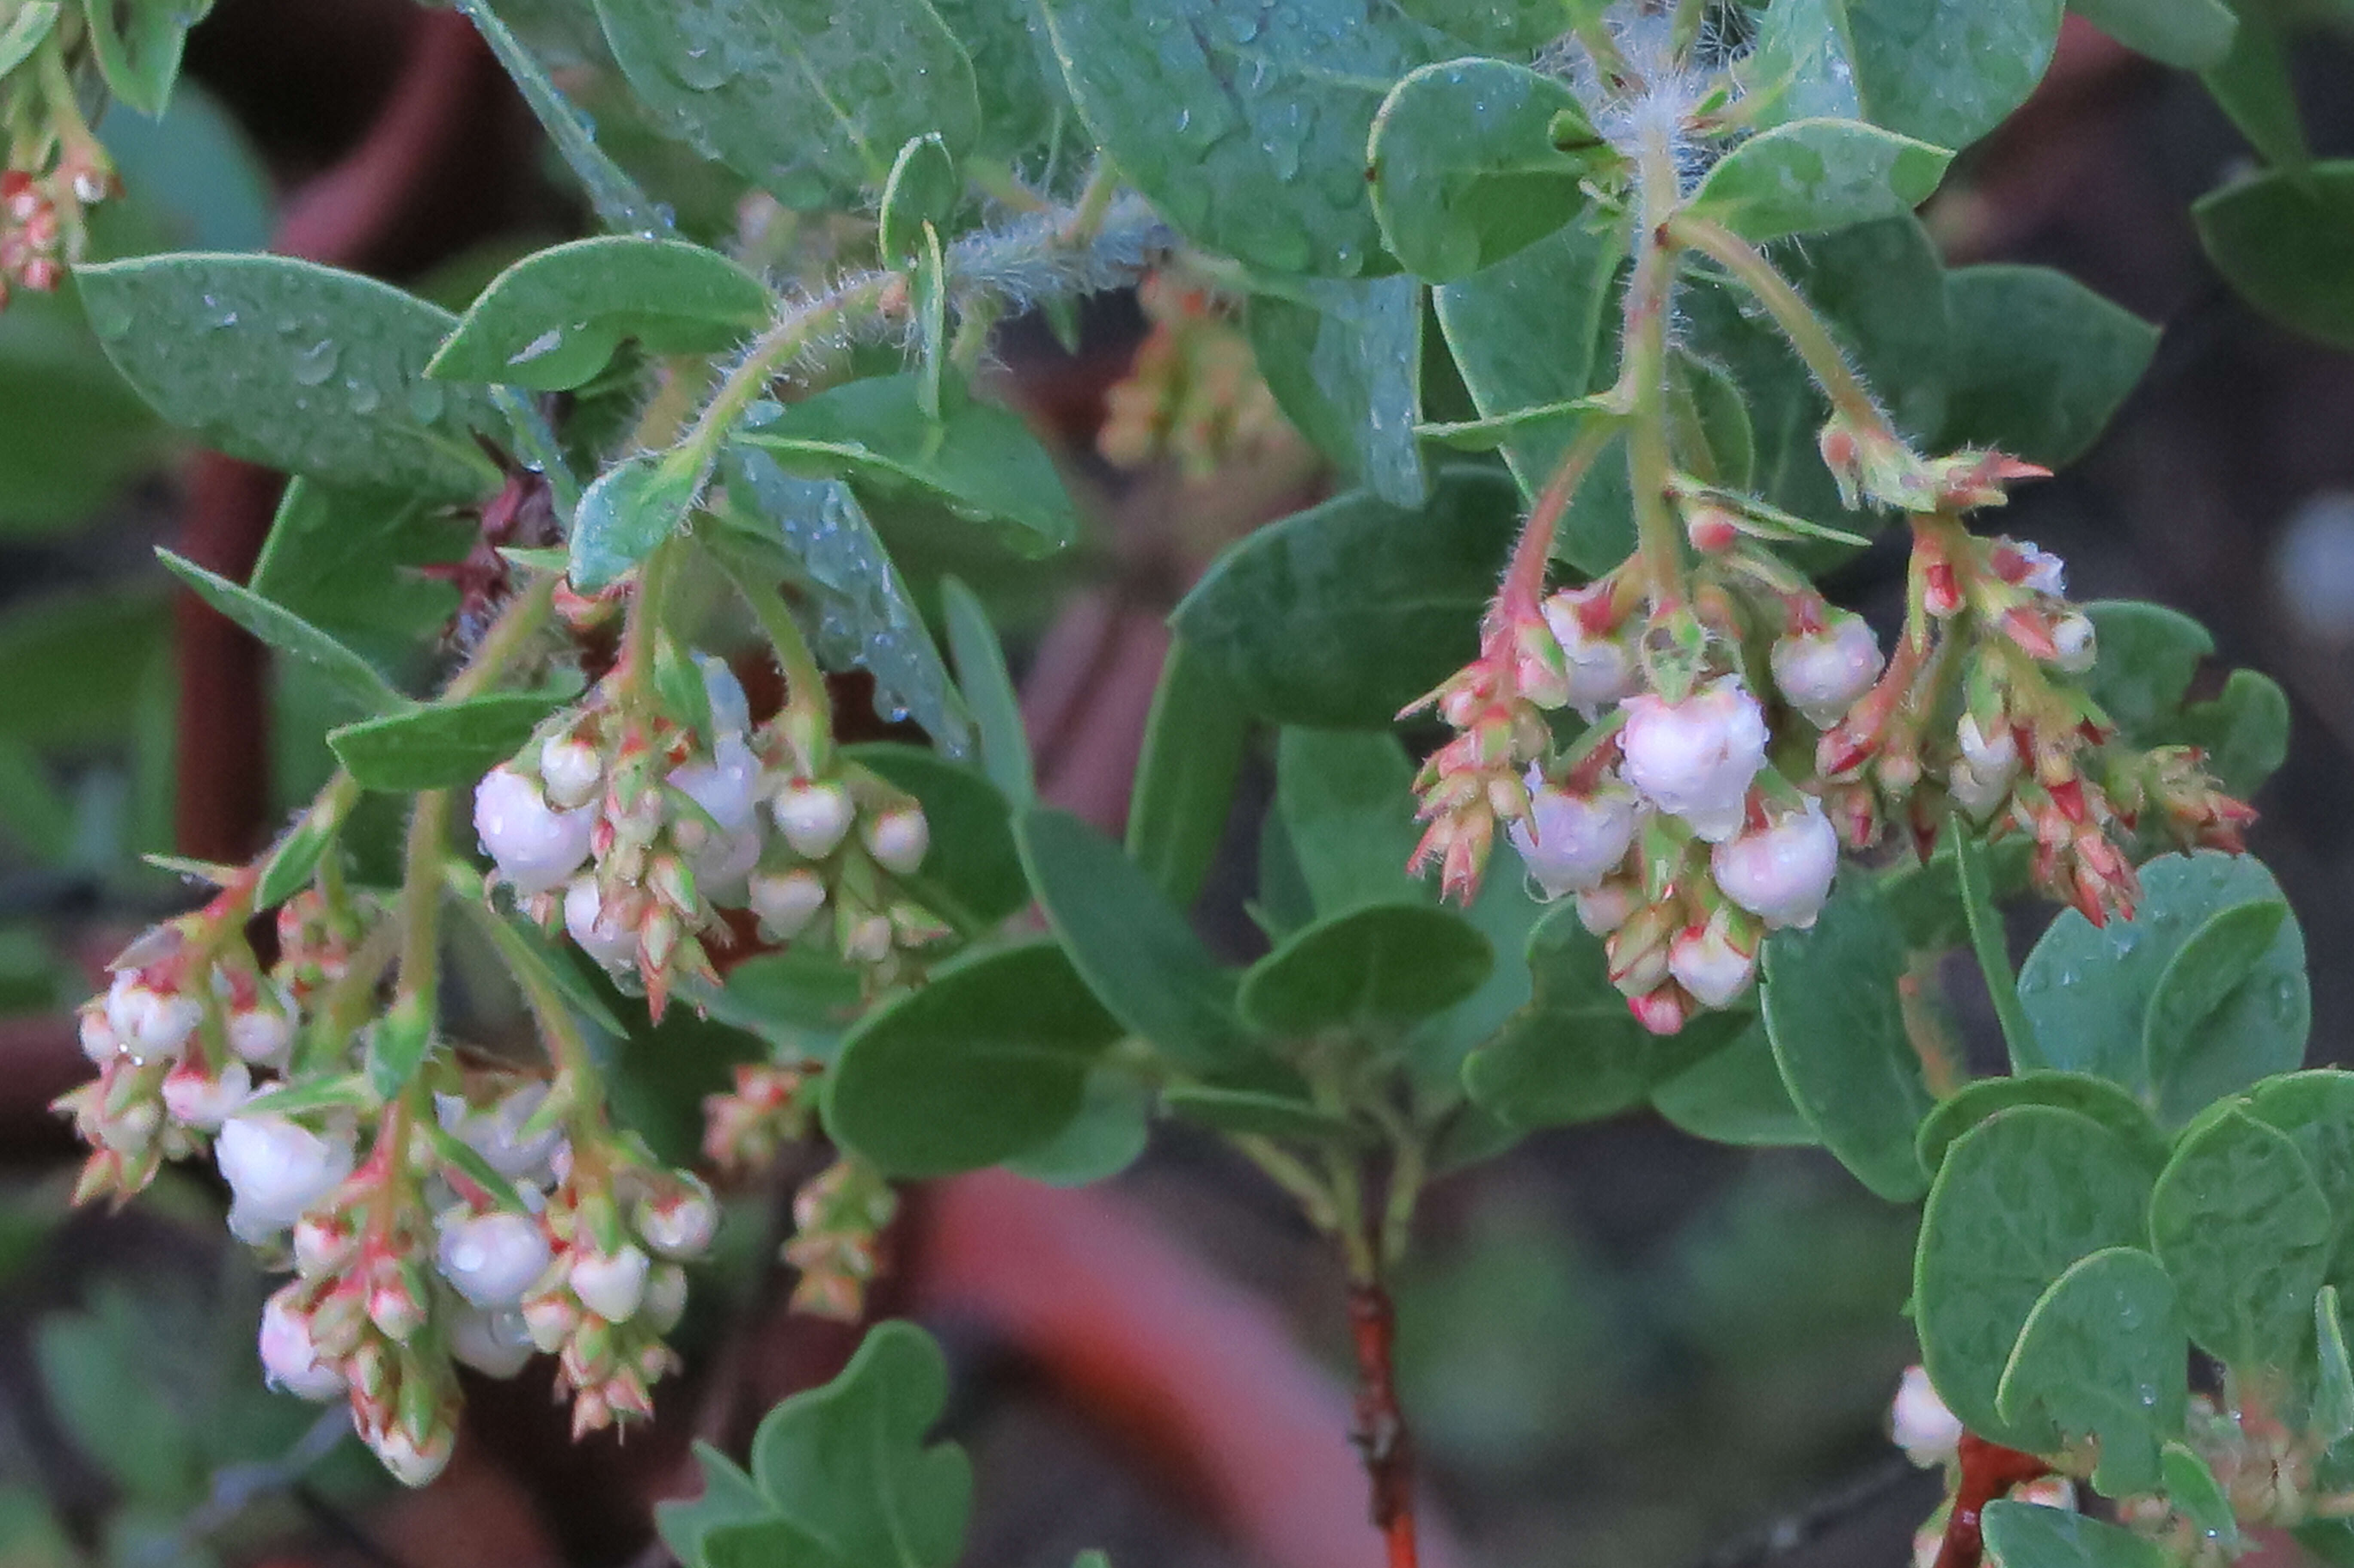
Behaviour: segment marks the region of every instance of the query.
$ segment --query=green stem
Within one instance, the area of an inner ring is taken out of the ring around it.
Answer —
[[[539,1026],[553,1065],[569,1084],[571,1103],[577,1110],[593,1110],[601,1101],[601,1077],[587,1041],[559,986],[541,959],[503,916],[482,901],[470,901],[461,906],[472,922],[486,934],[508,968]]]
[[[894,284],[903,293],[910,286],[907,273],[887,272],[864,276],[802,303],[783,314],[754,342],[709,400],[679,444],[694,456],[697,469],[707,469],[716,459],[717,449],[751,403],[763,394],[783,367],[806,350],[813,339],[850,315],[877,309]]]
[[[1711,220],[1682,214],[1670,218],[1668,228],[1676,240],[1712,259],[1767,312],[1838,413],[1861,429],[1897,438],[1860,378],[1853,373],[1826,323],[1755,247]]]
[[[1339,1219],[1332,1192],[1309,1166],[1277,1145],[1273,1140],[1257,1135],[1237,1134],[1231,1140],[1243,1155],[1302,1205],[1310,1224],[1321,1231],[1333,1232],[1339,1228]]]
[[[822,669],[796,618],[779,592],[749,559],[730,551],[722,556],[722,566],[770,642],[786,683],[786,708],[809,719],[807,742],[812,748],[824,749],[832,734],[831,700]],[[812,768],[820,768],[826,759],[821,755],[807,758]]]
[[[2032,1022],[2024,1012],[2009,955],[1999,913],[1994,906],[1989,871],[1983,848],[1970,827],[1956,815],[1953,824],[1956,869],[1972,948],[1991,999],[2012,1062],[2020,1067],[2043,1062]]]
[[[654,671],[657,639],[668,594],[687,546],[684,537],[673,536],[654,546],[639,565],[636,586],[628,607],[619,665],[619,698],[626,710],[635,697],[651,690]]]
[[[1638,546],[1651,587],[1655,614],[1682,601],[1684,569],[1681,533],[1667,497],[1673,480],[1667,426],[1667,329],[1676,264],[1669,221],[1681,193],[1672,149],[1656,136],[1643,148],[1638,169],[1641,196],[1636,270],[1626,297],[1619,387],[1626,398],[1628,416],[1628,467]]]
[[[1084,249],[1094,242],[1119,189],[1118,173],[1109,156],[1099,153],[1069,218],[1058,233],[1058,242],[1066,249]]]

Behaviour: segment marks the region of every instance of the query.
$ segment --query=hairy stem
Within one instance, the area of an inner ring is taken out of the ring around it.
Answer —
[[[1508,627],[1514,619],[1535,613],[1541,600],[1558,527],[1583,481],[1620,428],[1617,419],[1597,411],[1584,416],[1578,434],[1564,453],[1535,502],[1519,536],[1490,615],[1490,631]]]
[[[788,310],[758,338],[725,378],[680,442],[705,468],[716,457],[718,447],[748,408],[789,364],[804,353],[812,342],[849,316],[878,309],[894,284],[902,295],[910,282],[907,273],[886,272],[860,277]]]
[[[1651,588],[1655,614],[1683,600],[1682,540],[1668,499],[1673,482],[1667,426],[1667,326],[1676,266],[1669,220],[1681,194],[1673,153],[1661,138],[1651,138],[1642,151],[1639,166],[1641,197],[1636,269],[1626,297],[1618,391],[1624,396],[1629,421],[1628,458],[1638,548]]]
[[[1766,311],[1839,415],[1861,428],[1895,438],[1895,433],[1868,390],[1850,368],[1827,324],[1757,249],[1717,223],[1685,214],[1672,217],[1668,227],[1676,239],[1716,261]]]

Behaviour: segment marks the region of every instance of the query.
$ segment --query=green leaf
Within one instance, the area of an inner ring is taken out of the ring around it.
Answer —
[[[1245,1020],[1271,1034],[1302,1036],[1340,1029],[1364,1033],[1401,1025],[1435,1014],[1468,997],[1486,980],[1495,960],[1486,939],[1468,920],[1451,912],[1416,905],[1376,905],[1320,920],[1288,938],[1245,973],[1236,999]]]
[[[1752,1020],[1729,1045],[1657,1086],[1651,1096],[1652,1106],[1668,1122],[1691,1136],[1724,1144],[1757,1147],[1801,1147],[1819,1144],[1819,1135],[1795,1106],[1783,1081],[1762,1022]]]
[[[2237,20],[2232,9],[2219,0],[2068,0],[2068,7],[2118,42],[2165,65],[2183,69],[2202,69],[2221,64],[2232,51]]]
[[[1391,90],[1373,121],[1367,155],[1373,211],[1390,249],[1412,272],[1438,282],[1461,278],[1511,255],[1565,224],[1583,202],[1580,183],[1597,164],[1618,157],[1593,129],[1565,82],[1499,59],[1471,58],[1426,65],[1407,74]]]
[[[2201,748],[2208,770],[2232,794],[2245,800],[2285,762],[2290,717],[2287,697],[2274,680],[2254,670],[2232,670],[2218,697],[2184,706],[2177,727],[2180,739]]]
[[[314,264],[272,256],[186,253],[79,267],[75,274],[91,324],[119,370],[164,418],[228,455],[335,483],[409,487],[443,499],[474,496],[496,486],[499,475],[468,433],[504,428],[486,393],[429,381],[423,369],[454,323],[445,312],[378,281]]]
[[[1754,79],[1779,88],[1776,119],[1829,115],[1862,119],[1942,147],[1962,149],[1991,130],[2025,101],[2051,63],[2062,19],[2060,0],[1773,0],[1758,22],[1758,48],[1749,69]]]
[[[950,153],[960,154],[973,143],[981,122],[971,62],[927,0],[868,0],[850,7],[816,0],[716,0],[684,11],[662,0],[596,0],[604,36],[638,100],[667,132],[763,187],[790,208],[854,203],[864,190],[883,187],[897,151],[912,137],[938,131]]]
[[[306,621],[249,589],[159,547],[156,553],[163,564],[210,606],[277,652],[317,669],[344,700],[363,714],[383,715],[405,707],[406,702],[366,661]]]
[[[2008,1422],[1997,1407],[1999,1383],[2031,1313],[2046,1290],[2079,1260],[2105,1248],[2143,1245],[2151,1178],[2145,1161],[2123,1139],[2086,1117],[2051,1106],[2018,1105],[1999,1111],[1954,1141],[1929,1192],[1916,1255],[1913,1310],[1926,1368],[1941,1397],[1969,1429],[1990,1440],[2040,1453],[2059,1446],[2050,1424]]]
[[[967,703],[979,731],[981,767],[1002,795],[1014,806],[1027,807],[1037,798],[1034,768],[1018,694],[1003,651],[983,605],[967,586],[954,577],[943,577],[939,588],[949,648]]]
[[[2136,918],[2096,927],[2073,909],[2060,913],[2022,965],[2019,991],[2044,1057],[2016,1067],[2051,1066],[2088,1073],[2122,1085],[2152,1108],[2163,1126],[2179,1126],[2212,1098],[2298,1065],[2311,1015],[2302,934],[2293,916],[2284,919],[2272,941],[2238,986],[2213,1010],[2189,1054],[2156,1064],[2146,1054],[2152,1001],[2169,965],[2211,916],[2243,904],[2279,901],[2279,890],[2269,872],[2253,858],[2208,853],[2155,857],[2141,868],[2143,900]]]
[[[751,1474],[781,1516],[808,1532],[843,1568],[948,1568],[960,1554],[970,1502],[971,1475],[967,1457],[955,1444],[924,1445],[945,1408],[949,1386],[946,1361],[931,1338],[911,1323],[889,1320],[870,1330],[846,1368],[827,1385],[790,1396],[764,1417],[751,1445]]]
[[[1366,489],[1391,504],[1419,507],[1428,496],[1428,481],[1415,436],[1420,399],[1422,286],[1412,279],[1400,277],[1358,281],[1304,280],[1295,285],[1303,299],[1260,292],[1251,302],[1246,323],[1257,368],[1283,413],[1309,440]]]
[[[0,28],[0,77],[15,71],[52,32],[62,9],[59,0],[26,0],[5,26]]]
[[[1502,56],[1527,55],[1563,37],[1575,24],[1581,12],[1594,9],[1588,0],[1397,0],[1397,8],[1412,18],[1481,52]]]
[[[1990,263],[1947,271],[1944,287],[1952,334],[1947,410],[1940,446],[1987,445],[2048,467],[2073,462],[2091,446],[2145,371],[2158,341],[2158,329],[2054,270]]]
[[[2308,1429],[2326,1449],[2354,1432],[2354,1361],[2349,1361],[2339,1295],[2336,1285],[2324,1285],[2316,1296],[2314,1308],[2317,1351],[2317,1380],[2308,1414]]]
[[[1956,881],[1961,895],[1969,939],[2010,1057],[2014,1061],[2041,1059],[2031,1023],[2019,1000],[2016,977],[2008,952],[2005,928],[1996,905],[1988,852],[1969,824],[1956,819],[1951,834]]]
[[[133,1499],[175,1510],[195,1506],[203,1498],[205,1467],[197,1430],[156,1384],[152,1365],[101,1316],[61,1313],[42,1317],[32,1329],[32,1347],[49,1408],[83,1453]]]
[[[730,521],[740,524],[780,566],[801,578],[819,612],[812,640],[818,655],[834,668],[863,667],[874,676],[875,710],[889,718],[910,717],[949,754],[961,757],[970,746],[970,719],[905,581],[877,532],[847,485],[837,481],[813,482],[793,478],[764,452],[732,444],[722,453]]]
[[[924,987],[889,1001],[862,1020],[843,1040],[826,1100],[826,1127],[837,1140],[891,1176],[944,1175],[986,1166],[1046,1143],[1079,1115],[1090,1066],[1121,1033],[1120,1025],[1098,1005],[1059,946],[1035,941],[960,956],[935,970]]]
[[[2312,1304],[2328,1267],[2334,1224],[2329,1204],[2310,1166],[2290,1137],[2233,1106],[2187,1132],[2158,1181],[2150,1200],[2150,1243],[2177,1286],[2191,1338],[2204,1350],[2243,1373],[2296,1366],[2312,1327]]]
[[[1811,928],[1778,930],[1766,939],[1763,955],[1762,1014],[1792,1101],[1832,1153],[1874,1192],[1893,1202],[1911,1202],[1927,1186],[1914,1149],[1917,1128],[1935,1104],[1905,1024],[1898,987],[1907,959],[1899,931],[1869,889],[1850,888],[1830,899]]]
[[[2338,1069],[2315,1069],[2266,1079],[2253,1087],[2245,1103],[2248,1114],[2286,1134],[2296,1145],[2332,1207],[2338,1233],[2330,1277],[2337,1283],[2354,1283],[2354,1075]]]
[[[1133,1164],[1148,1147],[1152,1104],[1150,1091],[1129,1065],[1110,1059],[1089,1073],[1080,1113],[1053,1139],[1004,1161],[1006,1168],[1020,1175],[1053,1186],[1078,1186],[1109,1179]]]
[[[1016,814],[1015,833],[1033,888],[1077,972],[1121,1023],[1182,1065],[1198,1070],[1231,1065],[1253,1049],[1235,1008],[1235,978],[1214,959],[1182,915],[1118,846],[1077,818],[1063,811],[1034,807]]]
[[[2072,1510],[2007,1500],[1988,1502],[1981,1514],[1986,1547],[2009,1568],[2168,1568],[2173,1558],[2160,1543]]]
[[[1207,1087],[1173,1087],[1164,1092],[1163,1104],[1171,1115],[1231,1135],[1295,1140],[1313,1144],[1355,1144],[1366,1141],[1366,1132],[1342,1116],[1308,1100],[1264,1091]]]
[[[630,236],[587,238],[532,252],[499,274],[470,306],[425,370],[443,380],[495,383],[544,391],[571,390],[598,376],[625,337],[654,354],[706,354],[726,349],[768,320],[773,302],[760,279],[705,247],[669,239]]]
[[[1029,152],[1066,132],[1074,120],[1056,64],[1033,37],[1033,14],[1026,0],[932,0],[933,8],[963,47],[972,64],[982,125],[971,152],[977,156],[1004,158]]]
[[[1605,333],[1617,299],[1617,278],[1627,255],[1624,229],[1618,223],[1595,220],[1571,224],[1491,268],[1433,290],[1434,307],[1447,343],[1476,408],[1484,420],[1511,419],[1531,410],[1562,408],[1583,398],[1615,370]],[[1614,511],[1598,494],[1610,464],[1606,461],[1572,509],[1555,553],[1583,571],[1598,574],[1622,560],[1633,544],[1631,514],[1623,504]],[[1524,495],[1542,490],[1579,427],[1580,412],[1522,419],[1506,433],[1502,450]]]
[[[569,544],[569,581],[580,593],[597,593],[617,581],[682,528],[702,489],[705,476],[684,450],[669,453],[637,452],[609,467],[581,495]]]
[[[1953,1141],[1998,1112],[2018,1105],[2040,1105],[2069,1110],[2094,1121],[2120,1138],[2144,1160],[2153,1176],[2168,1157],[2169,1142],[2147,1112],[2129,1093],[2109,1081],[2078,1073],[2037,1070],[1973,1081],[1942,1100],[1922,1123],[1914,1145],[1921,1168],[1934,1178]]]
[[[338,760],[365,789],[391,791],[417,791],[470,785],[499,763],[513,756],[542,720],[570,694],[557,692],[514,692],[431,705],[345,726],[329,733],[327,739]]]
[[[1670,357],[1667,413],[1672,452],[1680,466],[1704,482],[1740,492],[1751,490],[1755,466],[1755,433],[1741,390],[1727,371],[1719,366],[1677,349]]]
[[[1632,1018],[1624,999],[1609,982],[1601,941],[1586,931],[1572,904],[1549,910],[1532,930],[1526,948],[1534,993],[1490,1043],[1470,1055],[1464,1066],[1463,1083],[1474,1102],[1511,1128],[1532,1128],[1598,1119],[1640,1105],[1651,1090],[1730,1043],[1749,1020],[1739,1014],[1703,1014],[1673,1037],[1654,1037]]]
[[[2169,608],[2144,602],[2104,600],[2084,606],[2097,632],[2095,666],[2084,679],[2087,692],[2134,745],[2157,745],[2165,733],[2201,661],[2214,651],[2211,636],[2195,619]]]
[[[1363,156],[1373,118],[1391,84],[1430,58],[1439,39],[1378,0],[1310,0],[1272,9],[1236,12],[1218,0],[1039,0],[1048,38],[1081,117],[1126,176],[1181,233],[1204,247],[1274,271],[1347,277],[1392,270],[1367,197]]]
[[[833,1568],[840,1563],[811,1535],[783,1519],[767,1519],[712,1527],[701,1534],[693,1568],[778,1568],[788,1563],[793,1568]]]
[[[82,7],[91,49],[109,89],[123,104],[153,119],[165,111],[178,75],[187,30],[210,9],[210,0],[189,5],[177,0],[92,0]]]
[[[2354,159],[2265,173],[2203,196],[2191,208],[2202,244],[2210,259],[2236,290],[2273,320],[2338,347],[2354,347],[2354,281],[2341,263],[2354,241]]]
[[[2166,1443],[2160,1455],[2165,1488],[2169,1503],[2211,1539],[2228,1550],[2237,1546],[2241,1539],[2231,1498],[2202,1457],[2180,1440]]]
[[[917,873],[897,879],[922,901],[977,929],[991,929],[1013,916],[1030,903],[1029,887],[1013,839],[1009,803],[989,779],[975,769],[921,748],[898,743],[878,742],[848,747],[843,755],[917,798],[930,829],[930,847]]]
[[[0,319],[0,533],[10,535],[47,530],[84,521],[122,485],[157,459],[164,444],[162,428],[143,401],[118,374],[86,323],[71,284],[52,295],[19,290]]]
[[[2211,1023],[2217,1012],[2250,978],[2271,949],[2290,910],[2284,901],[2259,900],[2221,909],[2200,924],[2164,969],[2151,992],[2144,1027],[2144,1052],[2161,1107],[2175,1120],[2185,1120],[2216,1099],[2247,1086],[2251,1070],[2288,1071],[2303,1059],[2305,1041],[2302,1015],[2294,1033],[2256,1039],[2241,1031]]]
[[[1216,667],[1185,638],[1172,639],[1150,712],[1127,817],[1126,853],[1175,906],[1188,908],[1198,895],[1224,841],[1250,729],[1248,715]]]
[[[1946,149],[1855,121],[1804,118],[1772,128],[1739,144],[1712,168],[1691,198],[1694,215],[1713,218],[1744,237],[1760,243],[1907,214],[1934,193],[1952,156]]]
[[[2272,7],[2232,0],[2239,17],[2228,54],[2200,78],[2211,95],[2264,161],[2285,171],[2301,173],[2311,156],[2290,70],[2288,41],[2282,22],[2270,14]]]
[[[2055,1428],[2067,1441],[2095,1440],[2099,1457],[2093,1482],[2107,1496],[2123,1497],[2158,1489],[2163,1479],[2160,1446],[2181,1432],[2187,1409],[2187,1339],[2173,1284],[2157,1258],[2137,1247],[2118,1246],[2094,1253],[2071,1266],[2037,1300],[2020,1332],[1998,1386],[1997,1407],[2007,1421],[2026,1429]]]
[[[1077,537],[1076,514],[1052,461],[1018,416],[993,404],[968,398],[957,400],[936,423],[922,412],[918,374],[910,373],[856,380],[787,408],[741,438],[806,477],[839,477],[890,493],[911,487],[945,503],[959,515],[994,522],[1003,541],[1022,554],[1038,556],[1062,548]]]
[[[885,261],[903,267],[912,263],[925,248],[923,229],[927,223],[944,228],[963,196],[963,183],[955,160],[942,138],[935,132],[911,138],[898,152],[883,193],[879,215],[879,249]]]
[[[1330,731],[1286,727],[1278,738],[1275,806],[1316,913],[1329,916],[1366,905],[1426,897],[1426,888],[1405,870],[1419,836],[1414,819],[1414,764],[1394,735],[1384,732]]]
[[[1476,627],[1518,526],[1518,497],[1510,482],[1488,470],[1451,469],[1441,472],[1429,505],[1418,511],[1397,508],[1362,493],[1350,493],[1257,531],[1227,550],[1179,605],[1172,618],[1176,629],[1219,665],[1246,705],[1269,721],[1338,728],[1386,726],[1399,708],[1419,697],[1476,653]]]
[[[287,486],[249,584],[252,591],[387,663],[413,657],[418,642],[452,619],[460,604],[453,586],[424,577],[416,568],[461,559],[479,531],[467,522],[447,519],[429,502],[410,493],[383,489],[338,489],[299,476]]]

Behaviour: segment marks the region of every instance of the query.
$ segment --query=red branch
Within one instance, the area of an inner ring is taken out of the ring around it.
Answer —
[[[1960,1478],[1934,1568],[1979,1568],[1982,1559],[1981,1513],[1986,1504],[2003,1497],[2012,1487],[2051,1473],[2051,1467],[2034,1456],[1991,1443],[1966,1431],[1958,1442]]]
[[[1418,1568],[1411,1436],[1395,1392],[1394,1372],[1394,1314],[1390,1297],[1377,1282],[1352,1286],[1349,1304],[1353,1343],[1360,1373],[1360,1390],[1355,1402],[1357,1426],[1353,1438],[1361,1452],[1371,1489],[1372,1521],[1385,1536],[1389,1568]]]

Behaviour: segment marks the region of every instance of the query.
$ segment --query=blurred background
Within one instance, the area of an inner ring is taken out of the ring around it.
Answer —
[[[47,1103],[84,1074],[67,1014],[127,935],[189,897],[142,854],[242,855],[323,776],[302,691],[223,625],[167,594],[153,545],[243,577],[268,523],[275,477],[186,450],[113,376],[66,291],[0,314],[0,1568],[76,1563],[660,1564],[649,1504],[692,1489],[687,1441],[740,1442],[770,1403],[837,1370],[854,1331],[787,1313],[772,1259],[783,1181],[733,1205],[726,1254],[702,1288],[652,1429],[572,1446],[541,1372],[472,1390],[460,1461],[428,1491],[397,1495],[331,1415],[262,1389],[251,1341],[264,1282],[223,1231],[209,1171],[181,1171],[122,1214],[66,1211],[77,1150]],[[1593,1563],[1637,1568],[1899,1563],[1939,1489],[1889,1447],[1882,1423],[1912,1340],[1903,1318],[1914,1216],[1879,1202],[1813,1150],[1702,1145],[1649,1115],[1543,1135],[1434,1191],[1399,1300],[1403,1391],[1426,1472],[1436,1563]],[[2072,17],[2056,68],[2028,111],[1964,161],[1927,217],[1949,259],[2055,265],[2167,329],[2149,376],[2082,465],[2021,493],[2003,526],[2065,556],[2078,597],[2155,599],[2213,630],[2219,664],[2258,667],[2291,694],[2296,729],[2253,842],[2285,885],[2315,954],[2315,1061],[2353,1057],[2354,721],[2354,363],[2253,316],[2204,262],[2186,210],[2248,155],[2195,80],[2125,54]],[[876,1311],[913,1313],[948,1345],[957,1382],[947,1428],[976,1458],[973,1568],[1062,1563],[1097,1545],[1120,1568],[1372,1562],[1347,1432],[1344,1284],[1286,1200],[1206,1139],[1167,1128],[1109,1191],[1058,1194],[992,1175],[910,1195]],[[371,271],[455,306],[525,249],[584,230],[584,217],[526,113],[462,21],[397,0],[224,0],[190,42],[190,78],[161,125],[119,111],[103,125],[131,194],[103,209],[105,250],[275,249]],[[1257,429],[1208,476],[1172,458],[1115,468],[1100,456],[1108,394],[1170,313],[1125,296],[1091,302],[1073,339],[1031,321],[1006,329],[999,391],[1055,440],[1093,527],[1086,548],[1047,567],[947,556],[920,536],[892,540],[917,578],[951,566],[984,590],[1014,647],[1047,795],[1110,826],[1120,813],[1174,599],[1226,541],[1322,493],[1315,458],[1280,428]],[[694,1107],[755,1044],[717,1026],[674,1020],[621,1063],[627,1098],[658,1148],[692,1150]],[[2296,69],[2317,153],[2354,154],[2354,48],[2327,33],[2300,35]],[[690,233],[733,230],[732,193],[616,120],[607,144],[677,203]],[[1253,938],[1238,914],[1265,770],[1246,789],[1202,918],[1232,955]],[[1842,567],[1833,595],[1869,607],[1902,588],[1893,546]],[[537,36],[561,54],[586,7],[546,6]],[[594,111],[609,88],[584,52],[561,79]],[[455,600],[419,582],[403,614],[430,623]],[[387,618],[381,656],[420,656]]]

